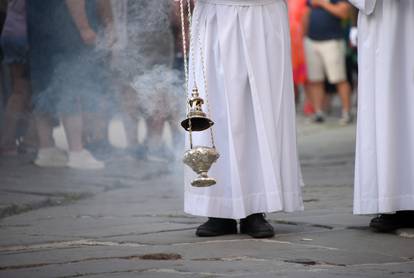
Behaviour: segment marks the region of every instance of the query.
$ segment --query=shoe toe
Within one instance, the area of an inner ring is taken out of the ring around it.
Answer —
[[[403,226],[403,224],[398,217],[399,216],[393,215],[380,215],[380,216],[373,218],[370,222],[369,226],[373,231],[381,233],[386,233],[391,232]]]
[[[232,234],[237,234],[237,223],[235,220],[231,219],[220,219],[210,218],[208,221],[198,227],[196,231],[196,235],[200,237],[208,237],[225,235]]]
[[[240,229],[241,233],[246,234],[254,238],[266,238],[273,237],[275,234],[273,226],[267,221],[265,220],[263,215],[261,214],[253,214],[246,218],[241,220],[240,223]]]

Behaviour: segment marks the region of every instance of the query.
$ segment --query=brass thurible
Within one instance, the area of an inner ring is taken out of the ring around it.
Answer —
[[[183,158],[183,162],[199,175],[191,181],[191,185],[195,187],[207,187],[216,184],[216,180],[208,176],[208,172],[213,164],[220,156],[215,147],[213,130],[212,127],[214,123],[203,110],[204,99],[200,97],[196,82],[195,66],[193,63],[193,68],[194,86],[190,96],[188,97],[187,106],[187,118],[181,122],[182,127],[189,133],[189,137],[190,149],[186,151]],[[186,95],[188,91],[189,78],[187,53],[186,33],[184,11],[184,0],[180,0],[180,13],[183,44],[183,53]],[[206,130],[209,129],[211,142],[211,147],[203,146],[193,146],[192,132],[201,132]],[[210,114],[210,108],[208,102],[207,80],[205,75],[204,60],[202,49],[200,46],[200,58],[203,68],[203,72],[204,88],[208,113]],[[188,22],[190,26],[192,25],[191,18],[191,0],[186,0],[188,11]],[[194,41],[191,33],[189,34],[190,40],[190,45],[192,52],[192,61],[194,64]],[[195,21],[195,28],[199,24]],[[201,43],[200,38],[198,38],[200,43]]]
[[[199,175],[195,179],[191,181],[191,185],[197,187],[207,187],[216,184],[216,180],[208,176],[208,172],[214,162],[219,158],[219,154],[213,144],[213,147],[201,146],[193,147],[191,133],[194,131],[203,131],[212,127],[214,123],[213,121],[209,119],[203,111],[202,106],[204,104],[204,100],[199,96],[198,89],[195,87],[192,91],[191,97],[188,100],[188,110],[187,117],[181,124],[184,129],[190,133],[190,144],[191,148],[184,153],[183,162],[190,167],[190,168]]]
[[[190,167],[190,168],[199,175],[195,179],[191,181],[191,185],[195,187],[206,187],[211,186],[216,184],[216,180],[208,176],[208,172],[214,162],[216,162],[219,157],[219,153],[217,152],[215,148],[211,147],[202,146],[198,146],[190,149],[186,151],[184,155],[183,162]]]

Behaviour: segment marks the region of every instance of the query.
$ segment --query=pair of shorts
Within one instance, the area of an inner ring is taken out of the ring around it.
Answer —
[[[306,38],[305,41],[305,49],[307,68],[308,76],[308,80],[312,82],[323,82],[326,78],[330,83],[335,84],[347,80],[346,71],[346,50],[345,41],[341,39],[337,39],[321,41],[317,41]]]
[[[26,37],[16,37],[3,36],[1,39],[1,46],[3,53],[3,62],[7,64],[27,64],[27,59],[28,51],[29,49],[27,39]]]
[[[35,111],[41,113],[46,113],[52,115],[67,115],[76,114],[82,112],[99,112],[101,101],[108,96],[111,89],[111,78],[107,69],[107,53],[103,53],[93,48],[86,48],[82,50],[73,51],[74,53],[58,51],[51,49],[45,49],[37,46],[31,48],[30,55],[30,59],[32,94],[32,99]]]

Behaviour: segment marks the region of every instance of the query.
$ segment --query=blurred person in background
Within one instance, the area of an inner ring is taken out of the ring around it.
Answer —
[[[98,34],[109,30],[110,20],[106,16],[110,7],[109,0],[27,0],[28,28],[30,51],[30,63],[32,83],[32,91],[35,108],[39,142],[39,150],[34,163],[42,167],[61,167],[66,166],[78,169],[100,169],[104,167],[104,163],[95,159],[84,147],[83,137],[84,111],[94,112],[103,92],[108,86],[103,64],[103,60],[107,57],[107,53],[97,48]],[[64,126],[69,149],[68,154],[55,147],[55,143],[52,135],[54,118],[60,118]]]
[[[304,23],[307,37],[305,40],[305,48],[308,77],[308,88],[313,99],[315,111],[314,121],[318,123],[324,122],[325,118],[323,110],[325,94],[324,82],[326,78],[330,83],[335,85],[342,102],[342,116],[339,123],[343,125],[349,124],[352,120],[351,111],[351,96],[352,88],[347,80],[345,59],[346,51],[344,36],[344,31],[341,25],[341,19],[347,19],[350,15],[350,4],[345,0],[308,0],[309,9],[305,16]]]
[[[358,55],[359,69],[357,138],[355,171],[354,214],[379,214],[370,221],[370,227],[376,232],[393,232],[397,229],[414,227],[414,111],[412,107],[414,100],[414,1],[408,0],[393,1],[387,0],[351,0],[360,10],[358,22]]]
[[[180,9],[180,2],[176,0],[171,0],[173,3],[170,17],[171,23],[171,27],[174,38],[174,50],[175,56],[174,54],[173,68],[179,70],[184,74],[183,46],[182,30],[182,26]],[[190,27],[187,19],[188,15],[188,5],[186,0],[183,4],[184,12],[184,17],[185,21],[184,23],[186,31]],[[188,32],[186,32],[186,39],[187,44],[186,46],[189,50],[189,39]],[[194,2],[195,1],[191,0],[191,12],[194,7]]]
[[[0,47],[0,139],[2,136],[3,128],[2,123],[3,125],[2,120],[4,116],[4,109],[5,109],[4,105],[6,101],[5,100],[7,95],[6,91],[5,86],[4,70],[2,65],[3,59],[3,53]],[[0,0],[0,36],[4,25],[7,9],[7,4],[8,0]]]
[[[115,21],[124,26],[117,32],[126,33],[126,42],[120,51],[116,51],[115,60],[113,67],[120,79],[122,108],[124,112],[124,121],[129,149],[136,158],[146,158],[152,160],[170,160],[174,158],[174,154],[163,142],[163,133],[165,121],[170,121],[172,130],[177,129],[178,121],[173,115],[178,114],[172,110],[184,107],[185,99],[181,107],[171,102],[169,90],[162,92],[157,87],[157,82],[162,82],[164,87],[169,80],[160,80],[174,74],[171,69],[174,55],[174,42],[170,26],[170,15],[173,4],[171,0],[150,1],[142,0],[123,0],[115,3],[117,8]],[[137,122],[141,117],[145,119],[146,125],[146,137],[143,143],[138,142],[137,133]]]
[[[313,106],[311,101],[311,97],[306,89],[307,76],[306,72],[306,68],[305,55],[303,41],[304,37],[303,22],[304,17],[307,11],[307,0],[288,0],[288,11],[290,27],[291,38],[292,58],[293,76],[294,80],[296,101],[298,101],[300,97],[300,86],[304,89],[305,94],[305,98],[303,110],[305,115],[313,115],[314,111]]]
[[[172,32],[174,39],[174,58],[172,68],[177,70],[181,79],[181,83],[184,84],[184,63],[182,29],[181,15],[180,8],[180,1],[173,0],[173,3],[170,16],[170,23]],[[179,113],[185,109],[175,109],[175,111],[171,117],[170,124],[172,128],[173,144],[176,146],[184,146],[184,141],[183,130],[178,123],[186,116],[182,113]],[[187,19],[189,10],[187,1],[183,2],[184,14],[184,25],[187,32],[185,32],[186,37],[185,40],[187,44],[186,47],[188,51],[190,47],[189,26],[190,25]],[[183,92],[178,98],[178,104],[181,108],[185,107],[186,102],[187,98]],[[191,4],[190,11],[192,12],[194,8],[194,0],[190,0],[190,6]]]
[[[100,90],[100,92],[96,92],[95,105],[94,109],[85,109],[82,114],[83,118],[83,139],[85,147],[88,150],[96,157],[103,160],[110,159],[115,152],[115,149],[109,141],[109,124],[115,113],[118,107],[117,99],[114,93],[114,88],[110,72],[110,64],[112,51],[114,46],[118,39],[115,31],[112,4],[110,0],[92,0],[97,2],[97,6],[99,18],[96,25],[97,35],[95,46],[95,52],[99,52],[94,63],[97,71],[101,76],[101,80],[96,82],[101,82],[100,86],[96,86],[95,90]]]
[[[342,26],[344,30],[343,37],[345,44],[345,57],[346,71],[347,79],[351,87],[352,93],[355,88],[355,84],[357,80],[357,73],[358,69],[357,64],[357,50],[355,45],[352,40],[355,40],[356,17],[357,13],[356,9],[352,6],[350,10],[350,18],[342,20]],[[326,114],[330,114],[333,110],[332,104],[334,97],[337,93],[337,86],[331,83],[325,78],[325,95],[323,109]],[[351,111],[352,109],[352,102],[351,104]]]
[[[31,108],[27,54],[29,48],[27,40],[26,17],[25,0],[11,0],[8,2],[7,15],[1,37],[1,45],[4,57],[3,61],[8,67],[10,75],[11,89],[11,95],[7,98],[3,125],[4,131],[1,138],[0,152],[3,154],[13,155],[17,154],[18,146],[20,151],[24,151],[24,148],[30,148],[35,149],[36,145],[35,128],[34,121],[31,115]],[[18,134],[19,127],[25,129],[22,134]]]

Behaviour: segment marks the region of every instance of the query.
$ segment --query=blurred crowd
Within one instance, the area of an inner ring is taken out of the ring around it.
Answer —
[[[337,93],[341,101],[342,106],[339,123],[344,126],[353,122],[352,107],[352,93],[355,86],[357,73],[356,42],[356,23],[357,11],[345,0],[288,0],[292,47],[292,60],[294,80],[297,98],[303,91],[303,112],[316,123],[324,123],[327,114],[332,113],[332,99]]]
[[[36,153],[34,163],[41,167],[55,167],[66,166],[79,169],[99,169],[104,167],[104,160],[115,151],[108,139],[108,125],[115,115],[121,115],[127,143],[127,153],[137,159],[147,158],[165,160],[174,160],[174,152],[167,147],[163,139],[165,123],[169,123],[173,146],[181,141],[177,123],[185,104],[182,75],[183,60],[179,11],[179,2],[168,0],[156,1],[134,0],[10,0],[1,2],[1,47],[2,51],[1,84],[1,134],[0,149],[1,155],[15,155],[26,152]],[[68,148],[65,152],[56,146],[53,130],[59,126],[63,126]],[[138,123],[141,119],[146,123],[145,139],[139,140]]]
[[[116,116],[122,120],[126,139],[125,153],[136,159],[174,160],[174,146],[182,145],[182,134],[178,124],[183,115],[185,102],[183,86],[183,60],[179,1],[166,0],[0,0],[1,48],[0,91],[0,156],[34,153],[34,163],[41,167],[69,167],[79,169],[102,169],[105,165],[105,160],[118,150],[108,140],[108,129],[111,121]],[[340,124],[345,125],[352,122],[352,89],[355,82],[356,60],[355,46],[348,39],[355,22],[355,13],[348,2],[341,0],[288,0],[291,31],[293,72],[296,98],[303,107],[303,113],[308,116],[316,123],[323,123],[330,110],[332,97],[337,93],[342,101]],[[67,150],[56,147],[53,130],[62,125],[67,143]],[[172,143],[166,144],[163,137],[165,126],[169,127]],[[140,121],[145,123],[145,136],[140,135],[143,131],[138,126]]]

